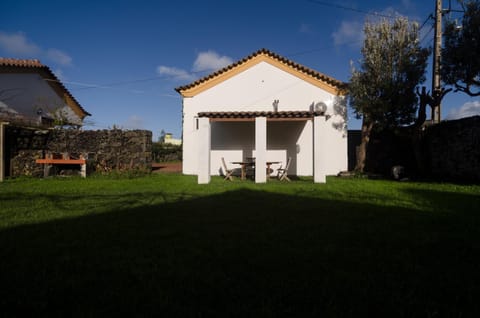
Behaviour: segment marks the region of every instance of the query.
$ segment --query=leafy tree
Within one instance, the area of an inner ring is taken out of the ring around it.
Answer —
[[[165,144],[161,142],[152,142],[152,160],[155,162],[163,162],[182,161],[182,145]]]
[[[446,84],[454,87],[456,91],[460,91],[472,96],[480,96],[480,61],[479,57],[480,51],[480,0],[468,0],[466,1],[459,1],[465,11],[462,21],[461,29],[458,27],[456,21],[447,21],[445,27],[444,36],[445,40],[442,52],[442,80]]]
[[[365,37],[359,69],[353,68],[349,86],[349,98],[350,104],[358,119],[362,118],[362,137],[355,170],[363,173],[367,154],[367,147],[372,130],[376,127],[389,129],[414,123],[418,102],[418,98],[415,89],[419,84],[425,81],[425,72],[430,49],[421,48],[418,39],[418,24],[409,22],[406,18],[400,17],[391,22],[384,20],[377,23],[366,22],[364,28]]]

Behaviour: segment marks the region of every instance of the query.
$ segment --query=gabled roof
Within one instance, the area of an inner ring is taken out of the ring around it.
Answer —
[[[24,59],[2,58],[0,56],[0,73],[37,73],[41,75],[60,98],[62,98],[71,109],[76,114],[83,120],[86,116],[92,115],[86,111],[66,88],[61,82],[47,66],[42,64],[38,59]]]
[[[261,62],[266,62],[275,66],[316,86],[336,95],[343,95],[346,87],[345,83],[319,72],[285,58],[266,49],[261,49],[252,54],[211,74],[199,79],[192,83],[175,89],[180,94],[185,97],[192,97],[224,81]]]

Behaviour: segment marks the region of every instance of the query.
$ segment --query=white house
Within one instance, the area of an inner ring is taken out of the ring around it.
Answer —
[[[255,182],[262,183],[267,181],[267,169],[257,169],[269,162],[280,162],[270,168],[277,168],[291,158],[289,175],[313,176],[315,182],[325,182],[326,175],[331,175],[347,169],[346,103],[344,95],[345,83],[287,59],[264,48],[239,61],[190,84],[176,88],[183,98],[183,174],[198,175],[198,183],[209,183],[211,175],[223,174],[222,157],[230,168],[235,168],[234,162],[241,162],[250,157],[255,157]]]
[[[76,100],[49,68],[36,59],[24,59],[0,58],[0,181],[4,179],[6,154],[8,150],[5,145],[6,135],[5,127],[9,125],[43,127],[51,127],[58,124],[81,126],[85,117],[90,115]]]
[[[52,125],[56,118],[66,124],[81,126],[85,117],[90,115],[76,100],[49,68],[36,59],[24,59],[0,58],[0,120],[22,123],[33,123],[47,125]]]
[[[182,140],[180,139],[173,138],[173,134],[171,133],[164,133],[164,135],[160,137],[160,142],[163,144],[178,145],[178,146],[182,144]]]

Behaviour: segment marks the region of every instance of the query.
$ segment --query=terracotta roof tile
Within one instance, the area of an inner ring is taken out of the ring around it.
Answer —
[[[242,111],[238,112],[235,111],[231,112],[202,112],[198,113],[198,117],[203,117],[217,119],[252,119],[256,117],[265,117],[269,119],[306,119],[311,118],[315,116],[322,116],[325,114],[322,112],[306,111],[280,111],[276,112],[272,111]]]
[[[25,67],[45,67],[39,60],[35,59],[23,59],[5,58],[1,58],[0,56],[0,65],[3,66]]]
[[[83,114],[82,118],[86,116],[91,116],[78,102],[62,83],[54,74],[49,67],[43,64],[37,59],[24,59],[4,58],[0,57],[0,73],[2,69],[17,68],[30,69],[37,69],[44,79],[47,80],[49,84],[53,86],[57,86],[58,89],[63,92],[71,99],[74,104]]]
[[[338,88],[339,89],[343,89],[346,87],[346,83],[343,82],[312,69],[281,56],[267,49],[263,48],[248,56],[217,71],[212,73],[189,84],[175,88],[176,91],[180,93],[180,92],[194,87],[212,79],[250,60],[259,55],[264,54],[300,72]]]

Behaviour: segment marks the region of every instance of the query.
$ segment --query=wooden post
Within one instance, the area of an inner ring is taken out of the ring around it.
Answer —
[[[441,120],[441,106],[440,104],[441,98],[435,98],[442,93],[441,88],[441,74],[440,74],[442,39],[442,0],[436,0],[435,17],[434,40],[433,64],[432,93],[433,101],[431,119],[433,123],[439,123]]]

